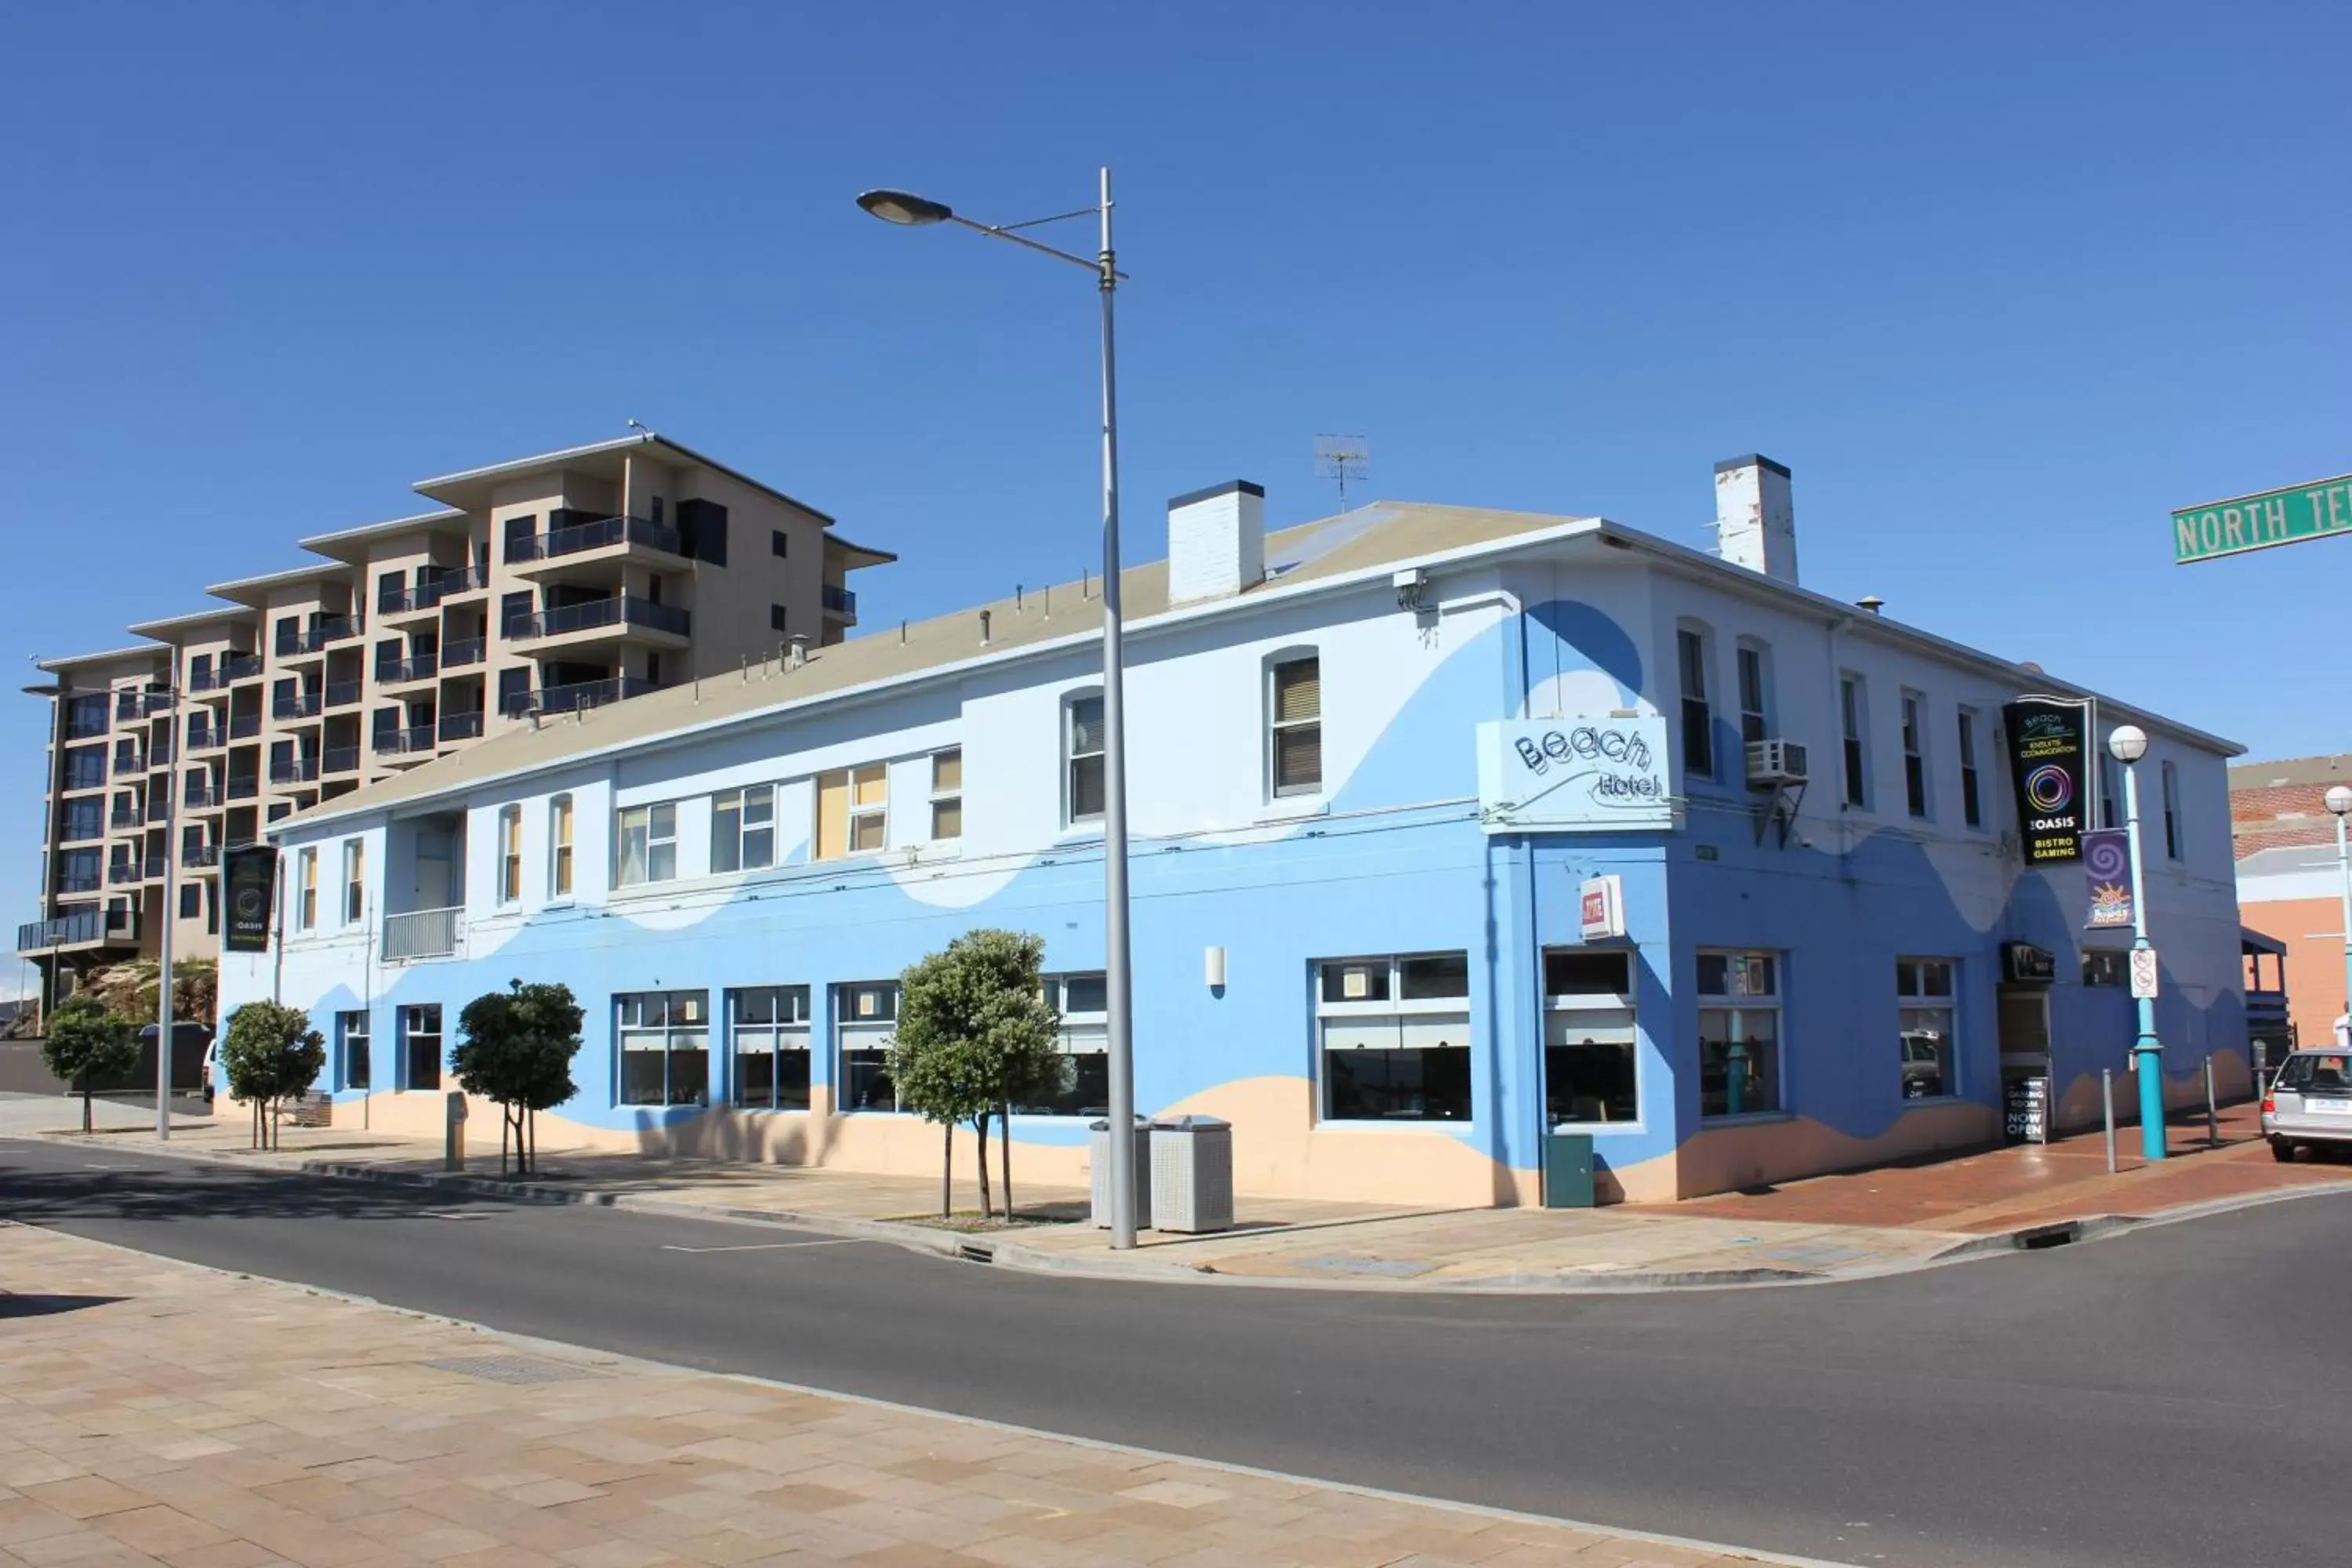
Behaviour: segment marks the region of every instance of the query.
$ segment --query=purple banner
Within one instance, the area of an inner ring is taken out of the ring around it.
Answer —
[[[2102,829],[2084,833],[2081,839],[2083,862],[2086,877],[2088,901],[2085,930],[2132,929],[2135,921],[2130,876],[2128,834],[2126,829]]]

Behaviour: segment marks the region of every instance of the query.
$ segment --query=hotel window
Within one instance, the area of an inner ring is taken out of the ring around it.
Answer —
[[[709,1085],[709,1037],[708,993],[703,990],[624,994],[616,996],[619,1102],[627,1105],[699,1105],[707,1102]]]
[[[299,929],[306,931],[316,929],[318,915],[318,855],[315,847],[305,847],[299,854],[299,897],[297,921]]]
[[[573,798],[567,794],[555,796],[550,802],[550,897],[555,899],[569,898],[572,893],[573,864]]]
[[[759,784],[714,795],[712,802],[711,837],[711,871],[729,872],[766,868],[774,864],[775,840],[774,818],[775,785]]]
[[[1696,992],[1699,1002],[1700,1094],[1702,1116],[1721,1117],[1775,1111],[1781,1108],[1779,955],[1761,952],[1702,952],[1696,955]]]
[[[347,925],[360,924],[366,912],[365,884],[365,840],[358,838],[344,840],[342,847],[342,868],[345,890],[343,921]]]
[[[1737,647],[1736,655],[1742,743],[1752,743],[1769,738],[1772,732],[1770,661],[1769,649],[1759,642],[1745,639]]]
[[[1639,1117],[1633,953],[1625,950],[1573,948],[1548,952],[1544,956],[1544,1082],[1547,1126],[1634,1122]]]
[[[2184,858],[2180,816],[2178,773],[2174,763],[2168,760],[2160,764],[2160,783],[2166,850],[2168,859],[2179,860]]]
[[[1012,1109],[1019,1114],[1101,1117],[1108,1112],[1106,977],[1101,972],[1044,976],[1045,999],[1060,1016],[1058,1074],[1052,1083],[1031,1086],[1028,1095],[1015,1100]]]
[[[728,992],[730,1086],[733,1104],[749,1109],[806,1110],[810,1102],[810,993],[807,985],[742,988]]]
[[[1097,694],[1071,699],[1065,706],[1064,742],[1067,818],[1072,824],[1101,818],[1104,811],[1105,794],[1104,752],[1105,739],[1103,699]]]
[[[1926,699],[1920,693],[1906,690],[1901,695],[1902,738],[1905,761],[1906,806],[1910,816],[1925,819],[1930,816],[1927,765],[1924,723]]]
[[[1707,639],[1703,630],[1685,626],[1675,631],[1680,687],[1681,736],[1685,778],[1712,780],[1717,776],[1712,744],[1712,721],[1706,685]]]
[[[788,536],[783,530],[772,530],[772,553],[777,557],[788,557]]]
[[[1964,821],[1969,827],[1980,827],[1982,824],[1980,787],[1976,753],[1976,714],[1971,709],[1960,708],[1957,714],[1957,738]]]
[[[438,1090],[442,1079],[442,1011],[439,1004],[407,1005],[398,1009],[403,1078],[400,1087],[407,1090]]]
[[[338,1079],[345,1089],[364,1090],[371,1087],[370,1047],[370,1014],[365,1010],[352,1010],[336,1013]]]
[[[771,629],[779,634],[787,632],[788,628],[786,609],[782,605],[771,604]]]
[[[2128,979],[2126,952],[2119,949],[2084,948],[2081,957],[2081,983],[2087,987],[2119,988],[2126,986]]]
[[[196,881],[184,881],[180,884],[178,914],[180,919],[192,920],[203,913],[204,885]]]
[[[960,748],[938,752],[931,756],[930,803],[931,822],[930,837],[935,841],[953,841],[961,839],[962,815],[961,794],[961,759]]]
[[[1454,952],[1326,961],[1318,965],[1317,1013],[1324,1120],[1337,1121],[1465,1121],[1472,1117],[1467,953]]]
[[[1955,963],[1946,958],[1900,958],[1895,962],[1899,1016],[1899,1069],[1902,1097],[1906,1100],[1943,1098],[1958,1093],[1955,1049]]]
[[[895,981],[841,984],[834,989],[840,1061],[836,1110],[893,1111],[898,1108],[895,1089],[887,1070],[887,1050],[894,1037],[899,990]]]
[[[2119,764],[2103,743],[2097,747],[2099,805],[2099,827],[2112,829],[2121,825],[2118,807],[2119,792],[2116,773]]]
[[[626,808],[619,813],[619,885],[632,886],[674,879],[677,875],[676,808],[674,802]]]
[[[877,852],[886,847],[887,786],[887,770],[884,764],[875,763],[851,770],[848,830],[848,847],[852,853]]]
[[[514,904],[520,900],[522,858],[520,805],[509,805],[500,808],[497,821],[498,863],[496,901],[502,906]]]
[[[1269,673],[1269,748],[1272,793],[1276,797],[1318,794],[1323,787],[1320,738],[1319,657],[1310,656],[1273,664]]]
[[[1866,691],[1861,676],[1851,674],[1841,676],[1840,697],[1844,802],[1847,806],[1867,809],[1869,799],[1869,783],[1867,768]]]

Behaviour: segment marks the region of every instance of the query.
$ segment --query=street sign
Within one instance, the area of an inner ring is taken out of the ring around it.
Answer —
[[[2175,532],[2176,563],[2189,563],[2352,531],[2352,474],[2329,479],[2175,510],[2171,515]]]
[[[2156,999],[2158,995],[2159,957],[2154,948],[2135,948],[2129,953],[2130,995],[2135,999]]]

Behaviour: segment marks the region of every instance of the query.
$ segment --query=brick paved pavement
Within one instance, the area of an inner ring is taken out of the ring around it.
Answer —
[[[18,1226],[0,1229],[0,1568],[768,1568],[1132,1564],[1328,1568],[1622,1568],[1770,1561],[1496,1513],[1425,1504],[523,1341],[283,1285],[215,1272]]]

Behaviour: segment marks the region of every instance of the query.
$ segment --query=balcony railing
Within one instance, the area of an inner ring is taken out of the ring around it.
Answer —
[[[208,664],[205,668],[190,670],[187,685],[192,691],[204,692],[214,690],[226,682],[225,677],[216,674]]]
[[[362,683],[356,679],[344,681],[330,681],[323,688],[324,706],[328,708],[344,707],[358,703],[362,697]]]
[[[362,626],[352,616],[340,616],[326,617],[306,629],[292,634],[279,633],[275,639],[275,652],[278,658],[299,657],[320,652],[329,644],[359,635]]]
[[[160,769],[170,766],[174,762],[174,750],[169,734],[155,739],[151,744],[146,764],[151,768]]]
[[[138,933],[137,915],[129,910],[105,910],[93,907],[51,918],[20,924],[17,930],[17,951],[26,953],[107,940],[135,942]]]
[[[825,610],[854,618],[856,612],[856,595],[855,592],[845,587],[826,584],[821,585],[820,593],[822,607]]]
[[[436,727],[430,723],[398,729],[375,731],[372,740],[373,750],[383,754],[410,754],[431,752],[436,744]]]
[[[316,689],[290,696],[280,696],[274,699],[272,711],[274,718],[282,721],[299,720],[318,716],[323,708],[323,693]]]
[[[226,780],[226,795],[230,800],[256,799],[258,795],[260,787],[260,778],[257,773],[248,775],[232,775]]]
[[[191,810],[214,810],[223,807],[226,797],[223,790],[207,786],[188,788],[183,795],[184,808]]]
[[[356,772],[360,765],[361,749],[357,745],[325,749],[320,758],[320,772],[325,774],[337,774]]]
[[[269,765],[269,775],[272,784],[282,784],[312,782],[318,777],[320,764],[318,757],[299,757],[290,759],[273,759]]]
[[[143,868],[142,861],[126,859],[110,862],[108,876],[109,883],[115,885],[125,885],[135,884],[142,879]]]
[[[443,669],[481,663],[486,656],[486,639],[478,637],[453,640],[444,646],[440,658]]]
[[[121,831],[137,829],[144,825],[144,813],[138,808],[117,805],[110,813],[109,818],[109,831]]]
[[[141,694],[141,711],[142,715],[151,715],[170,710],[176,700],[176,693],[167,689],[150,689]]]
[[[619,595],[549,609],[513,618],[507,626],[507,635],[516,639],[532,639],[618,625],[641,626],[683,637],[689,635],[690,614],[681,608],[632,596]]]
[[[226,744],[227,737],[226,725],[206,724],[202,726],[191,725],[186,748],[191,752],[212,750]]]
[[[425,568],[426,576],[413,586],[380,586],[377,599],[379,615],[390,615],[431,609],[445,600],[488,587],[488,574],[476,566],[455,568]]]
[[[401,660],[379,661],[374,673],[379,683],[398,683],[433,679],[438,672],[438,658],[436,653],[424,653]]]
[[[227,736],[232,741],[249,739],[258,735],[262,727],[262,716],[257,711],[248,713],[234,715],[227,721]]]
[[[219,668],[218,682],[223,685],[259,677],[263,671],[263,661],[257,654],[234,654],[223,657]]]
[[[583,682],[562,684],[509,697],[501,700],[500,712],[509,717],[520,717],[536,710],[546,714],[596,708],[664,689],[660,683],[635,677],[618,677]]]
[[[685,554],[679,532],[667,525],[635,517],[614,517],[553,529],[544,533],[510,540],[505,555],[509,563],[551,559],[624,542],[639,543],[683,558]]]
[[[437,728],[438,740],[444,743],[477,739],[483,733],[484,713],[477,710],[446,714],[440,718]]]
[[[94,865],[88,872],[69,870],[62,871],[58,882],[58,890],[64,893],[87,893],[99,891],[101,882],[101,878]]]
[[[454,955],[459,949],[463,934],[463,910],[460,906],[390,914],[384,918],[382,942],[382,958],[389,963]]]
[[[217,866],[220,856],[220,846],[216,844],[184,845],[180,862],[185,868],[208,868]]]

